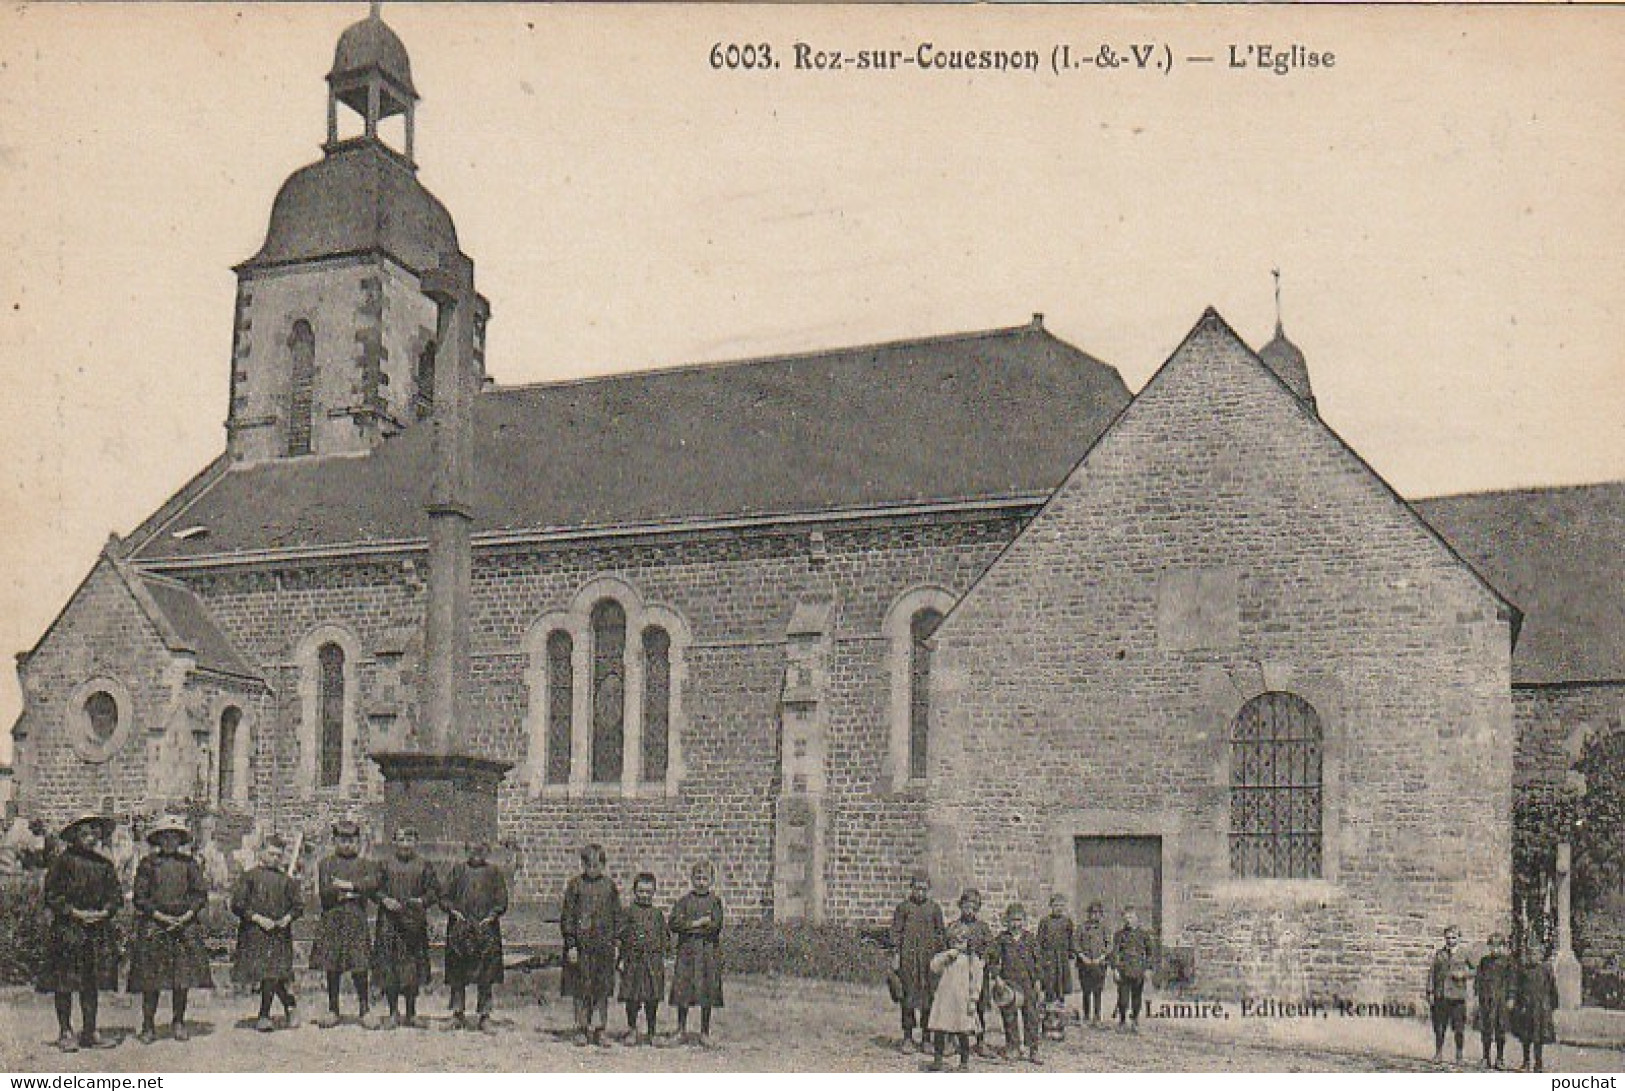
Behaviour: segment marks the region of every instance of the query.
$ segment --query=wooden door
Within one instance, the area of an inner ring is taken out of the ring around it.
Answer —
[[[1161,937],[1162,862],[1161,837],[1119,836],[1080,836],[1075,839],[1077,869],[1076,914],[1080,920],[1091,902],[1100,901],[1105,911],[1105,921],[1110,933],[1121,927],[1124,908],[1132,907],[1136,910],[1141,925],[1160,943]]]

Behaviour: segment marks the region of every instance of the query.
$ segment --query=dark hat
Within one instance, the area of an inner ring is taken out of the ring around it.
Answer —
[[[346,818],[336,821],[332,826],[332,835],[340,837],[359,837],[361,832],[359,824],[353,819]]]
[[[93,823],[102,828],[113,826],[113,821],[110,817],[94,812],[88,811],[81,813],[63,826],[60,835],[65,839],[75,828],[88,823]]]
[[[177,833],[181,835],[183,844],[192,841],[192,835],[184,819],[175,815],[165,815],[160,818],[147,830],[145,838],[148,843],[156,844],[159,835],[166,833]]]

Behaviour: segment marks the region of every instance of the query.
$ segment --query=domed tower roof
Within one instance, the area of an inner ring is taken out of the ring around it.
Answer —
[[[1278,320],[1273,338],[1259,352],[1260,359],[1302,400],[1313,409],[1315,404],[1305,357],[1299,348],[1286,337],[1282,325]]]
[[[411,77],[409,56],[401,40],[376,12],[367,18],[348,27],[341,35],[336,47],[333,65],[327,77],[331,82],[370,70],[375,70],[394,83],[405,94],[415,98],[416,94]]]
[[[298,170],[282,185],[274,203],[265,240],[257,254],[236,268],[241,271],[361,253],[383,252],[418,274],[440,267],[445,258],[460,252],[455,228],[448,210],[418,181],[413,157],[415,94],[407,51],[398,36],[383,22],[375,5],[371,16],[345,29],[339,38],[328,82],[328,135],[323,159]],[[395,115],[404,115],[404,146],[400,151],[386,143],[379,123]],[[340,107],[355,111],[362,123],[361,134],[340,138]]]

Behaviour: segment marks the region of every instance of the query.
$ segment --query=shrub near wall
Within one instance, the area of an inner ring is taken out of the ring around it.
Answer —
[[[43,904],[43,872],[30,872],[22,875],[0,877],[0,984],[31,984],[35,979],[38,960],[43,949],[45,925],[45,914]]]
[[[724,973],[803,977],[867,984],[881,984],[889,967],[889,954],[861,929],[849,926],[795,922],[746,921],[727,925],[722,936]]]

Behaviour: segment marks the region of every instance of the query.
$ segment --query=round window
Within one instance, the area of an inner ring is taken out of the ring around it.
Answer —
[[[73,691],[65,709],[65,725],[75,750],[84,761],[106,762],[123,744],[130,732],[132,721],[130,694],[121,683],[107,675],[86,680]]]
[[[117,728],[119,720],[118,706],[114,697],[105,690],[96,690],[87,697],[84,703],[84,713],[88,719],[91,736],[97,743],[104,744],[111,739]]]

